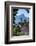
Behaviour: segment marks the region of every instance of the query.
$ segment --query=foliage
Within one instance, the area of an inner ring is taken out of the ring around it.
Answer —
[[[17,35],[15,36],[19,35],[20,29],[18,25],[17,27],[15,27],[13,31],[13,35]]]

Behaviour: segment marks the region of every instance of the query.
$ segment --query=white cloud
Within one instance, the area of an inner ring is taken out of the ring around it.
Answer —
[[[19,9],[17,12],[16,16],[18,16],[22,14],[24,14],[26,18],[27,17],[29,16],[29,15],[25,9]]]

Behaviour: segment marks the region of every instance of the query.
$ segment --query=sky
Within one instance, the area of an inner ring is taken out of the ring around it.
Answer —
[[[16,16],[18,16],[22,14],[24,14],[27,18],[28,16],[28,14],[26,10],[24,9],[19,9],[17,12]]]
[[[18,9],[17,13],[15,17],[16,20],[15,21],[16,24],[19,24],[17,23],[22,21],[20,19],[21,17],[24,21],[24,17],[25,19],[29,17],[31,20],[31,9],[30,9],[28,14],[27,10],[23,9]]]

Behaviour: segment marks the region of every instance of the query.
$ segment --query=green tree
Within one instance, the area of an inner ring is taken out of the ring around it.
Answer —
[[[18,36],[20,33],[21,32],[19,26],[18,26],[14,28],[13,35],[14,35]]]

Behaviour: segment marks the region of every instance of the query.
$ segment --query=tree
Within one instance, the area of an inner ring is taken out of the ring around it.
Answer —
[[[23,22],[22,18],[20,18],[21,20],[21,24],[20,22],[21,26],[23,26],[24,23]]]
[[[13,35],[18,36],[20,33],[21,32],[19,26],[18,26],[14,28]]]
[[[15,25],[15,17],[17,13],[18,9],[13,9],[13,22]]]

